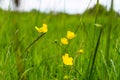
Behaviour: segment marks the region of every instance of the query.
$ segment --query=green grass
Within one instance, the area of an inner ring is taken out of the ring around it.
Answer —
[[[69,76],[69,80],[82,80],[89,76],[88,75],[89,63],[92,59],[91,55],[94,53],[99,34],[100,28],[98,27],[95,28],[95,17],[96,16],[87,14],[85,15],[71,15],[59,13],[60,14],[48,14],[40,13],[33,11],[28,13],[22,12],[24,13],[5,11],[0,10],[0,80],[18,80],[23,79],[23,77],[29,80],[63,80],[64,76],[68,75]],[[91,80],[105,80],[105,70],[107,70],[108,71],[110,80],[119,80],[120,76],[120,43],[120,31],[119,33],[120,27],[120,17],[114,15],[112,19],[112,27],[110,39],[111,40],[109,45],[110,45],[109,53],[110,59],[109,58],[110,63],[108,66],[105,59],[106,51],[106,44],[107,30],[111,23],[109,21],[109,16],[105,15],[99,15],[98,13],[96,23],[101,24],[103,29],[100,40],[100,43],[98,47],[96,58],[95,62],[94,60],[94,65],[92,73]],[[71,57],[75,58],[77,52],[80,48],[84,50],[84,53],[79,55],[75,61],[74,66],[76,67],[66,66],[64,65],[62,61],[62,55],[63,55],[67,52],[68,52]],[[35,26],[37,26],[41,27],[44,22],[48,25],[48,32],[31,46],[26,53],[23,53],[24,51],[28,46],[33,41],[38,37],[39,33],[35,30]],[[60,39],[65,36],[68,30],[73,31],[77,29],[77,28],[79,24],[79,27],[76,33],[77,36],[73,39],[71,41],[69,45],[63,45],[60,43]],[[67,46],[67,51],[64,50]],[[58,45],[59,43],[62,47],[62,48]],[[55,43],[56,40],[58,44]],[[81,75],[78,74],[80,73]]]

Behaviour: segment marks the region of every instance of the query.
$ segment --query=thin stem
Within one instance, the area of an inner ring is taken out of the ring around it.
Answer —
[[[40,35],[29,45],[29,46],[25,49],[23,53],[25,53],[33,44],[37,41],[44,35],[46,34],[44,33]]]
[[[94,65],[97,53],[97,52],[99,45],[101,36],[102,30],[101,28],[100,31],[97,43],[95,49],[93,56],[93,58],[90,68],[90,72],[88,78],[90,80],[90,78],[92,74],[92,72]]]
[[[79,75],[80,77],[81,75],[81,74],[77,68],[73,65],[73,67]]]

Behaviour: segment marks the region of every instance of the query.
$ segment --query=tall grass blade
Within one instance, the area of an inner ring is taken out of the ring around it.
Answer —
[[[109,58],[110,56],[110,46],[111,40],[110,40],[112,28],[113,14],[113,0],[111,0],[111,6],[109,18],[108,23],[109,26],[107,27],[107,31],[106,44],[105,57],[107,65],[108,67],[110,65],[109,61],[110,62]],[[107,75],[107,73],[105,73],[106,77],[106,80],[108,80],[109,79]]]
[[[102,30],[101,28],[100,31],[97,42],[93,56],[93,58],[90,66],[88,67],[90,67],[90,71],[88,77],[89,80],[91,80],[92,73],[94,66],[97,53],[100,41]]]

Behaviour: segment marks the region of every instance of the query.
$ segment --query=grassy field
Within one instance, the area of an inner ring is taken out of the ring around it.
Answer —
[[[109,13],[108,15],[97,14],[86,14],[88,13],[81,15],[70,15],[61,13],[57,14],[49,13],[51,14],[40,13],[36,11],[33,11],[28,13],[22,12],[23,13],[16,12],[4,11],[0,10],[0,80],[55,80],[108,80],[119,80],[120,78],[120,17],[114,14]],[[47,24],[48,26],[48,32],[38,40],[24,52],[24,51],[40,34],[36,31],[35,26],[41,27],[43,23]],[[67,31],[70,31],[75,32],[76,36],[74,39],[70,40],[70,41],[68,45],[64,45],[60,42],[61,38],[66,36]],[[70,57],[72,57],[74,61],[72,66],[66,65],[63,63],[62,56],[66,53],[68,53]],[[84,52],[81,54],[77,53],[81,48]]]

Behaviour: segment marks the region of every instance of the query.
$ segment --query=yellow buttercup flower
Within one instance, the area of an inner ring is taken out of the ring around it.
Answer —
[[[75,37],[75,33],[70,31],[67,31],[67,36],[65,36],[69,39],[73,39]]]
[[[68,80],[69,78],[68,74],[67,76],[66,74],[63,78],[64,80]]]
[[[84,53],[83,49],[81,49],[78,51],[80,54]]]
[[[64,44],[68,44],[68,42],[67,38],[61,38],[61,43]]]
[[[46,24],[42,24],[44,25],[40,28],[39,29],[36,25],[35,27],[38,32],[45,33],[48,31],[47,26]]]
[[[70,58],[67,52],[63,57],[62,55],[63,63],[66,65],[73,65],[73,58],[71,56]]]

